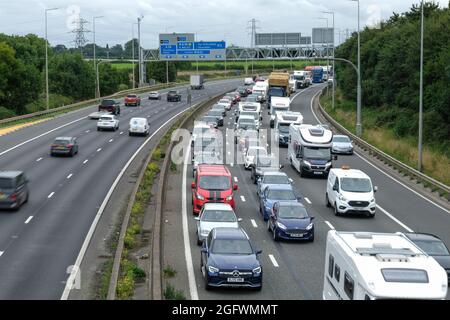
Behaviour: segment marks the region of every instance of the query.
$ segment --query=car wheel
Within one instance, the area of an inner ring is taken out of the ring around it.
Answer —
[[[267,229],[270,233],[271,232],[270,223],[270,218],[267,222]]]
[[[69,157],[73,157],[74,156],[74,152],[73,149],[72,149],[69,155],[71,156]]]
[[[375,217],[375,213],[368,213],[368,217],[370,218],[374,218]]]
[[[99,128],[97,128],[97,131],[101,131],[101,129]]]
[[[334,207],[334,212],[335,216],[340,216],[341,215],[338,210],[337,208],[337,204],[335,202]]]
[[[274,241],[278,241],[279,239],[278,235],[277,234],[276,229],[275,227],[272,231],[273,234],[272,237]]]
[[[203,244],[203,241],[199,239],[198,235],[197,238],[197,245],[200,246]]]
[[[132,134],[133,133],[129,132],[129,136],[132,136]]]
[[[299,170],[300,177],[304,177],[305,175],[302,167],[300,164],[300,172]]]
[[[331,205],[329,201],[328,195],[326,192],[325,196],[326,200],[325,198],[326,205],[328,208],[332,206]]]
[[[258,287],[253,288],[253,290],[257,291],[261,291],[262,289],[262,282],[261,285]]]
[[[27,191],[26,197],[23,203],[24,203],[24,204],[28,202],[29,196],[29,192]]]

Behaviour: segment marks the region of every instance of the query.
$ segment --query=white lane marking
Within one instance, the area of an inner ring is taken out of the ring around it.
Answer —
[[[238,178],[236,177],[234,177],[234,181],[237,183],[238,182]]]
[[[355,155],[377,170],[382,173],[389,178],[402,186],[413,193],[430,203],[442,210],[450,214],[450,210],[448,210],[436,203],[431,200],[423,195],[412,189],[400,181],[396,179],[373,164],[362,156],[355,152]],[[318,123],[320,124],[322,123],[319,119],[314,112],[313,107],[313,102],[315,98],[320,92],[319,90],[316,95],[314,95],[311,101],[311,110]]]
[[[49,199],[52,198],[55,193],[56,192],[51,192],[48,196]]]
[[[406,225],[396,218],[391,214],[384,209],[378,205],[377,204],[377,208],[380,210],[391,219],[394,221],[409,232],[415,232],[411,229]]]
[[[87,118],[88,117],[84,117],[73,121],[61,126],[55,128],[37,136],[18,144],[17,145],[6,150],[0,153],[0,157],[1,156],[24,145],[35,140],[47,135],[55,131],[80,121]]]
[[[246,200],[244,196],[242,194],[240,197],[242,202],[246,202]]]
[[[232,163],[230,163],[230,166],[233,167],[235,165]]]
[[[0,251],[0,258],[4,253],[4,251]]]
[[[101,148],[97,149],[97,152],[99,152],[103,149]]]
[[[88,133],[91,131],[89,130],[84,131],[87,133]]]
[[[90,160],[87,159],[82,163],[85,164]]]
[[[231,155],[231,152],[229,151],[226,153],[229,155]]]
[[[100,219],[112,194],[125,172],[136,157],[154,136],[163,128],[174,119],[184,112],[197,106],[198,103],[181,111],[172,117],[163,124],[148,138],[143,143],[135,153],[130,158],[118,175],[112,185],[102,203],[95,217],[85,238],[71,272],[68,278],[60,300],[67,300],[71,291],[83,260],[95,230]],[[191,296],[191,300],[198,300],[198,296],[194,276],[194,283],[192,287],[190,282]],[[190,257],[192,277],[193,275],[192,257]],[[188,242],[189,251],[190,253],[189,240]],[[186,164],[191,162],[189,161],[185,161]],[[185,184],[186,179],[183,180]]]
[[[324,221],[326,225],[327,223],[328,227],[332,230],[335,230],[335,227],[328,221]]]
[[[69,179],[74,175],[72,173],[68,175],[67,178],[68,179]]]
[[[312,204],[312,202],[306,197],[304,198],[305,200],[308,204]]]
[[[124,132],[122,132],[124,131],[120,132],[120,135],[123,135]]]
[[[33,218],[33,216],[29,216],[27,220],[26,219],[25,224],[28,224]]]
[[[251,222],[254,228],[257,228],[258,227],[255,220],[253,219],[251,219]]]
[[[197,289],[196,281],[195,277],[193,264],[188,230],[187,205],[187,197],[186,193],[187,179],[187,165],[190,161],[189,162],[190,151],[189,147],[184,161],[183,169],[182,194],[182,218],[183,234],[184,246],[185,258],[187,267],[189,287],[191,300],[199,300]]]
[[[228,126],[229,125],[232,123],[228,122]]]
[[[110,139],[109,142],[110,143],[114,141],[114,139]]]
[[[274,266],[275,267],[279,267],[279,266],[275,258],[272,254],[270,254],[268,255],[271,261]]]
[[[38,162],[42,160],[44,158],[41,157],[37,159],[36,162]]]

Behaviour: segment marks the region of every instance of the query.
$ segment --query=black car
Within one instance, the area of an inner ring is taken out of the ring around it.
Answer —
[[[200,120],[208,125],[212,125],[214,128],[218,128],[219,125],[218,120],[216,116],[205,116]]]
[[[218,126],[223,126],[224,119],[221,111],[216,109],[214,110],[210,110],[207,114],[207,116],[212,116],[216,117],[218,122]]]
[[[248,92],[247,88],[243,87],[239,87],[237,91],[240,94],[241,98],[246,97],[248,96]]]
[[[120,113],[120,102],[113,99],[104,99],[99,106],[98,109],[99,112],[104,111],[109,112],[115,115],[121,114]]]
[[[181,100],[181,95],[178,91],[174,90],[170,90],[167,95],[167,101],[170,102],[180,102]]]
[[[18,210],[21,206],[23,204],[27,202],[29,197],[28,185],[28,180],[23,172],[19,171],[0,171],[0,209],[9,209]]]
[[[259,177],[263,175],[264,172],[273,171],[279,171],[279,169],[283,168],[283,165],[278,165],[277,167],[277,159],[273,156],[269,155],[267,156],[261,156],[256,158],[255,163],[255,164],[251,166],[251,178],[254,184],[257,184]]]
[[[436,236],[431,234],[417,233],[405,233],[406,237],[408,237],[414,244],[420,248],[430,256],[431,256],[444,268],[447,273],[448,278],[450,284],[450,254],[449,250],[446,246],[441,239]]]
[[[74,137],[59,137],[57,138],[56,138],[51,146],[50,154],[51,156],[60,155],[68,155],[72,157],[76,154],[78,153],[78,146],[77,139]]]

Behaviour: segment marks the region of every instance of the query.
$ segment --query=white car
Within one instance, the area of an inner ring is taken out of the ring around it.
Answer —
[[[230,111],[232,107],[232,100],[227,98],[224,98],[220,100],[219,101],[217,104],[222,105],[224,106],[226,111]]]
[[[237,219],[235,212],[229,204],[221,203],[205,203],[198,217],[194,218],[197,220],[197,242],[200,246],[208,236],[211,230],[215,228],[223,227],[228,228],[239,228],[238,222],[242,221],[242,218]]]
[[[101,116],[105,115],[109,115],[111,113],[104,111],[97,111],[92,113],[88,116],[89,118],[90,119],[98,120]]]
[[[374,194],[377,190],[377,187],[372,185],[370,177],[360,170],[352,169],[344,165],[341,169],[331,169],[328,176],[325,199],[327,207],[333,207],[335,215],[338,216],[342,214],[364,214],[370,217],[375,217],[376,204]]]
[[[145,118],[131,118],[130,121],[129,136],[136,135],[142,135],[147,136],[149,133],[149,124],[147,119]]]
[[[97,131],[108,130],[112,130],[114,131],[119,129],[119,121],[116,117],[115,115],[102,115],[99,119],[97,123]]]
[[[150,92],[148,98],[150,100],[161,100],[161,95],[160,93],[155,91],[156,92]]]
[[[246,152],[244,159],[244,168],[248,170],[251,166],[255,164],[255,158],[260,155],[267,156],[267,151],[264,147],[256,146],[250,146]]]

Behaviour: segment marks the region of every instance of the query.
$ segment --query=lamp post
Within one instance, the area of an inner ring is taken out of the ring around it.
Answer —
[[[327,63],[326,67],[327,69],[327,82],[328,80],[329,72],[328,67],[329,69],[329,51],[328,40],[327,38],[326,45]],[[328,18],[318,18],[321,20],[326,20],[327,30],[328,33],[329,26],[329,22]],[[329,88],[327,84],[327,96],[329,96]],[[326,35],[326,33],[324,34]],[[326,38],[326,36],[324,37]]]
[[[46,77],[46,109],[49,110],[49,89],[48,70],[48,41],[47,22],[47,12],[50,11],[56,10],[59,8],[51,8],[49,9],[45,9],[45,38],[46,42],[45,49],[45,67],[46,73],[45,71]]]
[[[134,25],[137,25],[137,23],[132,23],[132,60],[133,72],[132,77],[133,85],[133,89],[135,89],[135,58],[134,37]]]
[[[357,114],[356,131],[356,135],[360,138],[362,134],[361,113],[361,69],[360,48],[360,1],[358,0],[349,0],[358,3],[358,55],[357,62],[358,68],[357,91]]]
[[[96,34],[95,23],[96,19],[102,18],[104,16],[95,16],[97,17],[93,17],[93,53],[94,69],[97,73],[98,71],[98,69],[96,67]],[[98,86],[97,82],[96,85],[97,90],[95,96],[97,98],[99,97]],[[96,72],[96,83],[98,80],[98,75]]]
[[[421,2],[421,33],[420,56],[420,81],[419,104],[419,126],[418,149],[418,171],[422,171],[422,146],[423,140],[422,142],[423,136],[423,76],[424,44],[424,5],[423,0]]]
[[[166,60],[166,83],[169,84],[169,73],[168,60]],[[173,28],[173,26],[169,26],[165,28],[165,32],[167,33],[169,28]]]
[[[329,12],[325,11],[321,13],[323,13],[332,15],[332,25],[333,33],[332,31],[333,39],[333,71],[332,93],[332,108],[334,111],[335,107],[335,79],[336,81],[335,72],[335,59],[334,61],[335,55],[335,43],[334,39],[335,21],[335,17],[334,12],[330,11]]]
[[[139,88],[143,83],[143,77],[142,58],[142,54],[140,36],[140,23],[143,18],[142,14],[141,16],[137,18],[138,22],[138,47],[139,65]]]

